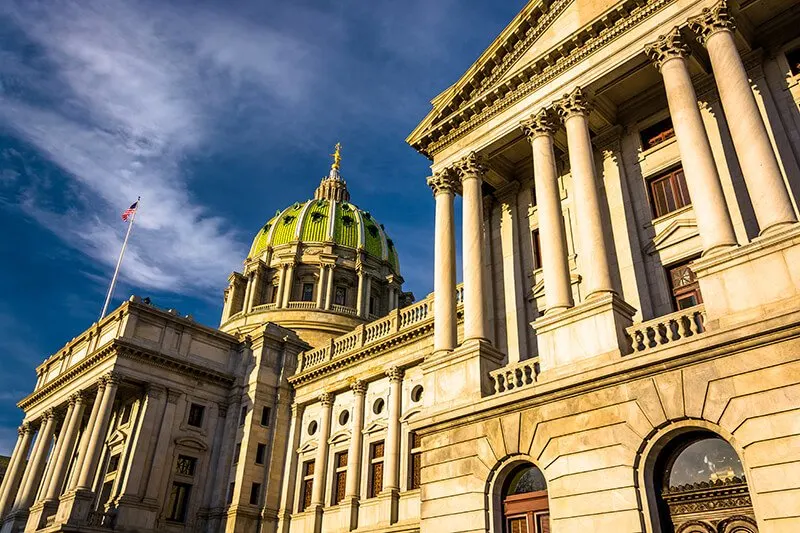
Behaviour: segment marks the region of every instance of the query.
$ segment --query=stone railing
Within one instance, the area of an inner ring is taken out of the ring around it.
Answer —
[[[113,517],[110,513],[106,513],[101,511],[89,511],[86,521],[86,525],[91,527],[95,527],[109,529],[113,529]]]
[[[357,315],[357,309],[345,306],[333,304],[330,309],[334,312],[353,316]]]
[[[538,372],[538,358],[533,358],[504,366],[489,373],[490,379],[493,381],[495,394],[503,394],[535,383]]]
[[[273,302],[274,303],[269,303],[256,306],[253,309],[254,312],[273,310],[277,308],[277,304]]]
[[[330,344],[313,350],[301,353],[298,371],[303,371],[357,351],[368,345],[379,342],[390,337],[396,333],[413,329],[427,323],[433,319],[433,295],[404,309],[396,309],[387,316],[366,324],[343,336],[332,339]],[[462,301],[463,289],[460,284],[457,288],[457,300],[459,307]],[[339,312],[340,306],[334,305],[332,309]],[[351,310],[354,315],[356,310]]]
[[[706,331],[705,324],[706,316],[704,306],[698,305],[642,323],[633,325],[625,330],[634,353],[642,353],[688,338],[702,334]]]
[[[316,302],[312,301],[289,301],[287,307],[289,309],[316,309],[317,307]]]

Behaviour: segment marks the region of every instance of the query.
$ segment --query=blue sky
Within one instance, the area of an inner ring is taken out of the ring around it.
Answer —
[[[425,183],[429,162],[404,143],[405,137],[428,112],[430,99],[454,82],[522,7],[524,0],[272,1],[5,0],[0,8],[0,303],[0,453],[10,452],[22,414],[14,404],[34,387],[36,365],[97,319],[125,228],[118,215],[140,194],[143,199],[114,305],[131,293],[150,296],[159,307],[174,307],[208,325],[217,325],[227,274],[240,267],[254,233],[279,208],[310,197],[329,167],[333,143],[344,144],[342,170],[355,204],[370,210],[386,227],[398,247],[407,289],[422,297],[432,289],[433,200]]]

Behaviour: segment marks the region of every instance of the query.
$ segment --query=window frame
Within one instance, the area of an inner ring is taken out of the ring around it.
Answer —
[[[369,452],[369,473],[367,491],[367,498],[375,498],[379,496],[383,490],[384,474],[385,440],[381,439],[370,443]],[[380,482],[380,487],[376,487],[378,479]],[[380,455],[376,454],[380,451]]]
[[[331,497],[331,505],[339,505],[344,501],[346,494],[346,482],[349,459],[348,450],[342,450],[334,454]]]
[[[653,218],[657,219],[671,214],[684,208],[692,205],[685,177],[683,166],[679,165],[647,178],[646,183],[647,192]],[[656,185],[666,182],[669,183],[670,196],[667,196],[667,187],[662,187],[664,212],[662,212],[658,202]],[[673,209],[668,205],[671,200],[674,205]]]
[[[266,447],[267,447],[266,443],[262,443],[258,442],[257,445],[256,453],[254,461],[256,465],[264,465],[266,457]]]
[[[304,302],[314,302],[314,282],[303,282],[301,286],[301,296],[300,300]],[[306,294],[307,287],[309,290],[308,294]]]
[[[667,279],[667,283],[670,293],[670,301],[674,312],[684,310],[702,304],[703,300],[701,290],[695,274],[691,269],[690,264],[700,256],[693,256],[693,257],[665,266],[665,271]],[[673,272],[683,268],[687,268],[693,279],[685,285],[677,287],[675,286]],[[693,296],[695,297],[696,301],[693,305],[682,307],[680,305],[680,300]]]
[[[409,435],[409,450],[408,473],[408,490],[416,490],[421,488],[421,465],[422,449],[421,436],[417,433],[412,431]]]
[[[202,404],[191,402],[188,410],[186,423],[189,426],[197,428],[202,428],[205,418],[205,414],[206,406]],[[199,418],[195,424],[193,418]]]
[[[314,474],[315,470],[315,460],[313,459],[302,462],[302,476],[300,480],[300,489],[298,492],[298,512],[304,512],[311,507]]]
[[[192,485],[181,481],[173,481],[172,488],[168,497],[167,508],[168,512],[165,518],[167,521],[175,523],[185,523],[191,497]]]

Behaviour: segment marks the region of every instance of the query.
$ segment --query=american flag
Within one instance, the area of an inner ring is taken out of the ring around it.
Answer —
[[[121,216],[122,220],[127,222],[130,217],[135,213],[138,205],[138,199],[137,201],[133,203],[130,207],[123,212]]]

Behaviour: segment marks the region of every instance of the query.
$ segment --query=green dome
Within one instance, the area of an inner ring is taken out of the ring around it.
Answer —
[[[382,225],[377,222],[368,211],[362,210],[348,201],[339,201],[320,198],[300,203],[296,203],[276,213],[261,229],[256,235],[247,258],[256,257],[269,247],[274,247],[293,242],[310,243],[333,243],[339,246],[356,250],[363,249],[366,254],[378,260],[387,261],[398,276],[400,272],[398,255],[392,241],[387,237]]]

